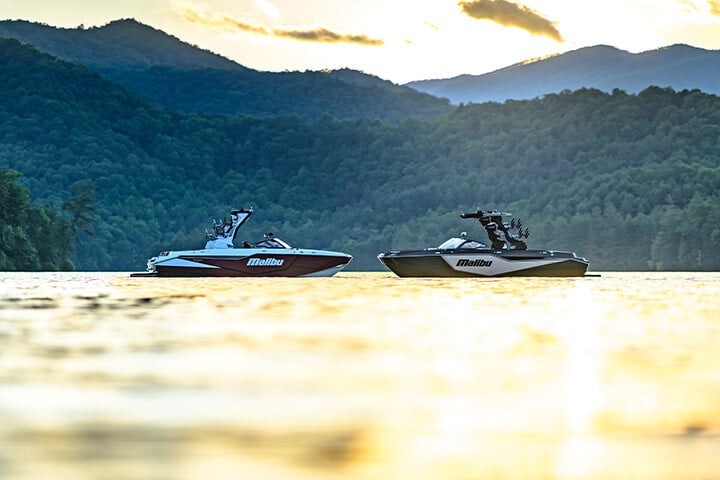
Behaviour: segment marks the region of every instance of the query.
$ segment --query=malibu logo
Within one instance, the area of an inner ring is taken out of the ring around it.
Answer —
[[[262,266],[282,266],[284,262],[284,259],[268,258],[250,258],[247,263],[247,267]]]
[[[490,267],[492,264],[492,260],[477,259],[475,260],[463,259],[459,259],[456,265],[458,267]]]

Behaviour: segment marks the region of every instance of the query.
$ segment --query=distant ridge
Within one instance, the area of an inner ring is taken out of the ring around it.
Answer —
[[[258,116],[296,115],[309,120],[317,119],[326,114],[339,118],[377,118],[396,123],[411,118],[429,118],[449,112],[452,108],[448,101],[357,71],[346,69],[316,72],[267,72],[254,70],[212,52],[200,49],[162,31],[130,19],[114,21],[100,27],[70,29],[17,20],[0,21],[0,37],[13,38],[66,61],[83,65],[101,75],[165,106],[177,107],[187,112],[234,115],[239,114]]]
[[[509,99],[530,99],[552,93],[583,88],[594,88],[609,92],[616,88],[631,93],[637,93],[650,86],[670,87],[677,91],[697,89],[707,93],[720,94],[720,51],[703,49],[680,44],[635,54],[605,45],[588,47],[535,61],[520,63],[482,75],[462,75],[453,78],[410,82],[406,86],[440,97],[449,99],[452,103],[463,103],[503,102]]]
[[[31,44],[41,50],[72,62],[90,66],[119,68],[124,67],[146,68],[153,66],[161,66],[230,69],[234,70],[245,68],[239,64],[212,52],[200,49],[166,33],[132,19],[120,19],[99,27],[83,28],[61,28],[20,20],[12,20],[0,21],[0,37],[14,38],[22,42]]]

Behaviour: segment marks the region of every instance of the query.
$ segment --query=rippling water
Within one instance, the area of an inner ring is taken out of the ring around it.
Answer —
[[[604,274],[599,278],[553,279],[399,279],[388,273],[349,273],[330,278],[286,279],[179,279],[133,278],[120,273],[0,274],[0,476],[3,480],[320,479],[720,479],[720,273]]]

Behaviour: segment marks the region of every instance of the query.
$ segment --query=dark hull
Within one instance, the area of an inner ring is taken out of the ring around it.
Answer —
[[[187,261],[187,265],[166,265],[159,261],[155,266],[156,270],[156,276],[163,277],[290,277],[313,276],[329,276],[337,272],[350,262],[352,257],[346,256],[335,256],[288,254],[258,254],[241,258],[230,256],[226,257],[212,256],[180,256],[179,259]]]
[[[422,250],[424,251],[413,251],[387,252],[377,257],[382,263],[400,277],[499,277],[522,276],[551,277],[575,277],[585,275],[589,263],[569,252],[526,251],[490,251],[479,253],[472,251],[456,251],[444,252]]]

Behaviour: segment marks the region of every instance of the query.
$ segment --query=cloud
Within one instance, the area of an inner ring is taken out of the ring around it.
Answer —
[[[708,4],[710,9],[710,13],[714,16],[720,16],[720,0],[708,0]]]
[[[501,25],[520,28],[525,30],[534,35],[541,35],[550,38],[559,42],[563,41],[562,36],[553,23],[532,10],[524,6],[504,0],[464,0],[458,3],[464,13],[473,18],[483,20],[489,20]]]
[[[278,18],[280,15],[280,13],[276,7],[271,3],[267,0],[253,0],[253,5],[265,14],[274,19]]]
[[[322,28],[315,28],[317,29],[301,30],[277,29],[273,30],[273,36],[289,38],[304,41],[327,43],[348,43],[372,46],[380,46],[385,43],[381,40],[371,38],[365,35],[345,34],[341,34]]]
[[[700,9],[693,0],[677,0],[677,3],[682,6],[686,7],[687,12],[688,11],[692,11],[696,12],[701,10]]]
[[[430,28],[435,31],[439,31],[440,29],[441,28],[437,25],[429,21],[425,21],[424,24]]]
[[[267,35],[271,34],[270,30],[262,26],[254,25],[250,23],[240,21],[231,17],[223,15],[209,17],[197,11],[190,8],[184,8],[181,13],[184,19],[190,23],[204,26],[210,28],[214,28],[232,32],[237,31],[242,31],[252,33]]]
[[[227,15],[220,14],[209,16],[194,9],[186,7],[182,9],[180,13],[185,20],[191,23],[209,28],[219,29],[230,32],[236,32],[240,31],[274,37],[287,38],[302,41],[322,43],[347,43],[368,46],[380,46],[384,44],[382,40],[359,34],[345,34],[334,32],[323,27],[306,29],[271,28],[258,24],[240,20]]]

